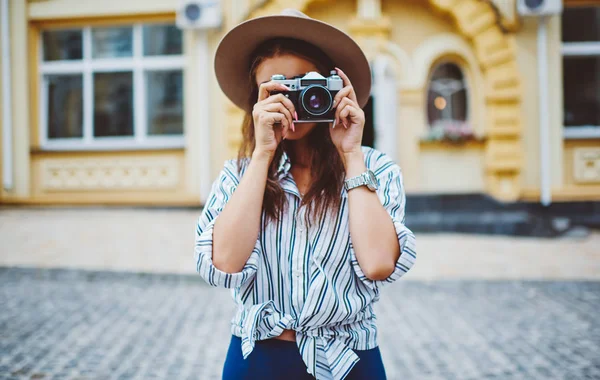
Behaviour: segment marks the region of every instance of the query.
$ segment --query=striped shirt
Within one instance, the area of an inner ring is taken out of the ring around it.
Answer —
[[[279,164],[278,178],[289,202],[280,222],[271,222],[260,232],[251,255],[240,273],[224,273],[212,264],[213,229],[216,219],[236,189],[248,163],[244,161],[239,173],[236,160],[227,161],[212,189],[196,227],[195,259],[197,271],[210,285],[229,288],[238,310],[231,321],[231,332],[242,339],[242,351],[245,359],[252,351],[256,341],[276,337],[288,328],[296,331],[296,342],[308,372],[318,379],[344,379],[359,359],[353,350],[365,350],[377,347],[377,328],[373,305],[379,298],[381,288],[403,276],[414,264],[416,258],[414,234],[405,226],[405,196],[400,168],[384,154],[371,148],[363,147],[366,166],[375,173],[379,183],[377,194],[395,227],[401,252],[393,273],[387,279],[374,281],[366,277],[358,262],[352,245],[349,227],[349,209],[346,189],[342,190],[340,208],[336,215],[327,215],[320,224],[305,225],[306,206],[300,207],[301,196],[290,172],[291,162],[285,152]]]

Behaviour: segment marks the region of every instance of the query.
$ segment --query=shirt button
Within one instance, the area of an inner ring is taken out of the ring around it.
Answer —
[[[293,272],[294,276],[299,277],[302,275],[302,272],[298,270],[294,270]]]

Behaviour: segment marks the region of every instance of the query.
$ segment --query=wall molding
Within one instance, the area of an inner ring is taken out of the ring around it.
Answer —
[[[175,157],[145,157],[143,158],[108,158],[44,159],[40,164],[40,178],[41,190],[49,192],[74,191],[91,191],[154,190],[177,189],[181,181],[180,160]]]

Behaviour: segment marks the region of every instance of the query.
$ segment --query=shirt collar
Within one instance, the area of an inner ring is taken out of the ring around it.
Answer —
[[[289,157],[284,150],[280,159],[277,173],[280,180],[284,178],[288,175],[291,168],[291,161]],[[300,197],[299,193],[294,187],[288,186],[283,186],[284,190],[286,190]],[[342,187],[341,194],[340,194],[342,198],[346,198],[348,196],[347,191],[343,185]]]
[[[281,178],[287,175],[289,172],[291,168],[291,161],[289,157],[285,151],[284,150],[280,159],[278,169],[278,173],[280,177]]]

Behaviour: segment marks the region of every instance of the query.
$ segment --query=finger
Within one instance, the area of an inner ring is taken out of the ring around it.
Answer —
[[[267,113],[273,118],[274,122],[273,127],[273,131],[278,142],[279,142],[286,138],[289,132],[291,126],[288,121],[286,117],[282,114],[278,112],[274,112],[272,113]]]
[[[350,97],[352,92],[353,92],[352,86],[346,86],[339,91],[334,98],[332,107],[336,107],[343,98]]]
[[[356,122],[358,121],[359,111],[355,106],[349,104],[345,106],[344,110],[342,112],[341,116],[344,121],[344,126],[347,128],[352,122]]]
[[[283,127],[281,131],[282,135],[282,137],[284,140],[287,136],[291,127],[293,127],[293,124],[289,124],[291,125],[283,125]]]
[[[351,107],[350,105],[346,104],[340,111],[340,113],[339,118],[342,125],[346,128],[347,128],[347,120],[346,120],[348,117],[348,108]]]
[[[288,98],[283,94],[276,94],[270,96],[266,99],[261,102],[262,104],[279,103],[283,104],[287,110],[289,110],[291,116],[295,115],[295,107],[291,100]],[[290,123],[293,123],[293,117],[290,118]]]
[[[260,102],[262,104],[267,104],[274,103],[278,102],[283,104],[289,109],[292,114],[295,110],[294,104],[292,102],[288,97],[281,93],[277,93],[279,94],[274,94],[265,99]]]
[[[351,114],[349,113],[352,111],[353,107],[349,104],[347,106],[346,104],[344,108],[340,113],[340,117],[342,120],[346,119],[350,119]]]
[[[351,121],[354,119],[359,116],[358,108],[351,104],[346,104],[340,114],[340,118],[343,119],[348,119],[346,120]]]
[[[342,117],[342,112],[345,110],[348,105],[346,104],[344,104],[339,106],[338,109],[338,113],[336,117],[337,123],[336,121],[336,125],[343,125],[346,129],[346,122],[343,116]]]
[[[347,128],[352,121],[356,122],[359,115],[359,108],[354,105],[353,103],[349,102],[345,102],[341,107],[339,111],[339,119],[342,124]]]
[[[285,115],[286,119],[288,125],[291,126],[293,125],[293,117],[291,113],[288,108],[286,108],[282,103],[276,102],[278,103],[273,103],[267,104],[263,106],[263,109],[268,112],[279,112]]]
[[[270,81],[271,82],[267,82],[263,83],[259,86],[258,95],[258,100],[259,102],[269,97],[272,91],[289,91],[289,88],[285,85]]]
[[[278,103],[274,103],[275,107],[273,108],[266,109],[263,104],[257,103],[254,107],[252,114],[255,124],[266,125],[273,125],[277,123],[290,124],[285,114],[281,113],[277,107]],[[281,118],[273,119],[272,116],[273,114],[277,114],[281,115]],[[268,104],[266,107],[269,107]]]
[[[343,110],[345,106],[352,104],[351,100],[349,98],[345,97],[346,98],[342,98],[342,99],[336,110],[335,115],[336,119],[338,120],[338,124],[342,122],[340,115],[341,111]]]
[[[352,86],[351,82],[349,78],[341,69],[336,67],[337,68],[335,68],[338,74],[342,79],[344,84],[344,87],[348,86]],[[350,96],[349,97],[356,102],[357,102],[356,94],[355,93],[353,88]]]
[[[281,113],[277,112],[268,112],[264,111],[260,113],[259,118],[260,122],[263,124],[271,126],[276,126],[274,125],[280,123],[282,124],[287,123],[287,121],[285,117],[286,116]]]

